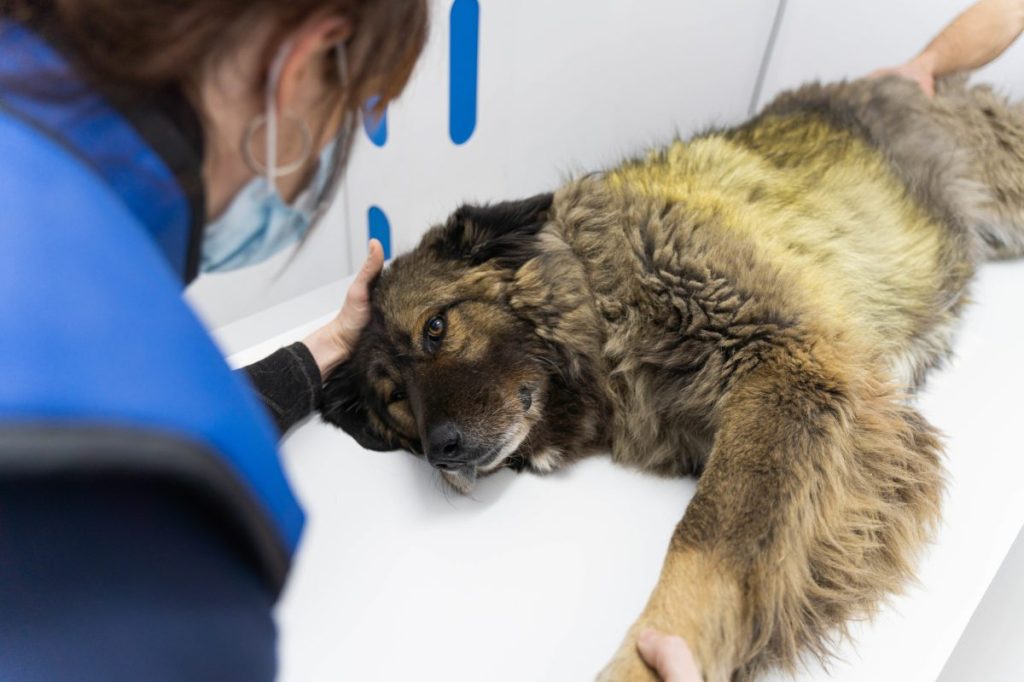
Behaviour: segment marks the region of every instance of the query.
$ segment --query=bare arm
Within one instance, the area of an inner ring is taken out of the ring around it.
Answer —
[[[934,77],[940,77],[952,73],[979,68],[995,59],[1012,44],[1024,29],[1024,0],[981,0],[967,9],[933,40],[917,58],[930,66]]]
[[[975,69],[988,64],[1004,52],[1024,30],[1024,0],[980,0],[962,13],[939,34],[921,53],[905,64],[875,72],[872,76],[895,74],[917,81],[928,95],[934,95],[934,79],[953,73]]]

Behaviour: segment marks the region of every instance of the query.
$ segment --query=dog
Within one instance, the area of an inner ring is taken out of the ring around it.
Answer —
[[[826,658],[849,619],[866,617],[907,581],[939,517],[943,487],[940,436],[908,401],[929,370],[946,359],[972,276],[982,261],[1024,256],[1024,118],[1020,109],[986,87],[968,88],[964,79],[942,82],[933,100],[908,81],[890,77],[799,88],[781,95],[749,122],[675,142],[608,170],[573,179],[552,193],[517,201],[461,208],[382,273],[372,290],[372,318],[351,358],[326,381],[321,415],[372,450],[404,449],[422,456],[457,490],[469,493],[477,478],[504,467],[544,474],[597,453],[610,453],[616,463],[664,476],[699,475],[697,491],[672,537],[659,582],[600,680],[656,680],[635,652],[636,637],[648,626],[686,638],[707,680],[749,680],[772,668],[792,670],[806,654]]]

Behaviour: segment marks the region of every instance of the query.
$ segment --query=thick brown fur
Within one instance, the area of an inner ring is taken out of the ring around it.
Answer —
[[[773,666],[792,670],[807,653],[825,658],[850,619],[869,615],[913,576],[915,561],[939,516],[942,480],[938,434],[906,399],[947,353],[970,278],[984,259],[1024,256],[1024,120],[1019,109],[985,89],[948,81],[930,101],[912,83],[891,79],[810,86],[783,95],[747,124],[671,145],[613,169],[569,182],[553,195],[486,207],[464,207],[383,274],[374,291],[374,318],[351,361],[329,380],[323,414],[371,447],[421,452],[464,492],[481,475],[503,465],[543,472],[601,451],[625,465],[664,475],[700,474],[698,489],[671,542],[660,581],[601,680],[653,680],[634,648],[640,630],[653,626],[687,638],[708,680],[750,679]]]

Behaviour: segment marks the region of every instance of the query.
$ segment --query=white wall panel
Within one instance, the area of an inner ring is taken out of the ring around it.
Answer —
[[[481,0],[478,126],[472,138],[461,147],[448,139],[448,2],[436,3],[430,44],[406,93],[389,111],[389,140],[381,149],[363,141],[355,154],[349,176],[351,248],[358,258],[365,250],[367,207],[379,205],[390,218],[396,253],[412,247],[431,223],[442,219],[461,202],[496,200],[552,189],[569,173],[598,169],[651,145],[704,126],[739,120],[747,110],[777,3],[754,1],[646,0],[642,2],[594,2],[590,0]]]
[[[830,80],[859,77],[879,68],[904,62],[922,50],[939,31],[962,10],[972,4],[970,0],[864,0],[853,2],[842,0],[787,0],[782,24],[768,67],[760,104],[764,104],[780,91],[810,80]],[[999,84],[1017,97],[1024,97],[1024,41],[1020,41],[996,62],[977,73],[976,79]]]

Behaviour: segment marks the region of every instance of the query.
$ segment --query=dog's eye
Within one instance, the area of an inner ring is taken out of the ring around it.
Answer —
[[[401,402],[407,399],[407,396],[405,392],[401,390],[394,390],[391,394],[387,402],[388,406],[395,403]]]
[[[446,328],[446,324],[445,319],[441,316],[436,316],[429,319],[426,326],[426,332],[428,336],[435,340],[439,339],[444,335]]]

